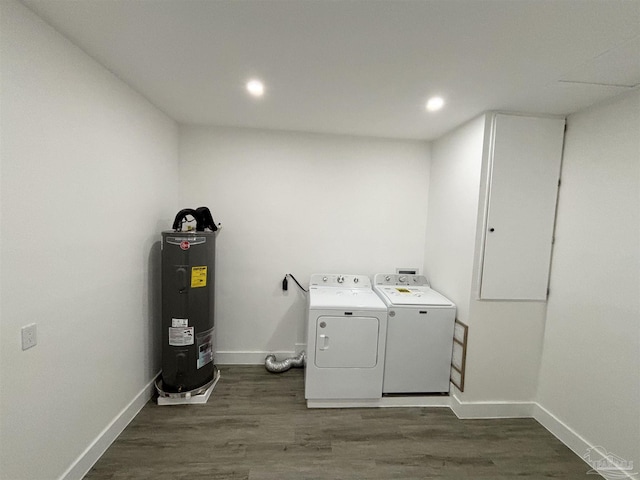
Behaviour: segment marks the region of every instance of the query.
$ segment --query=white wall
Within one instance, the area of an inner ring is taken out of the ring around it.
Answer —
[[[634,463],[636,472],[640,466],[640,140],[640,92],[636,91],[603,104],[569,116],[559,203],[543,354],[539,380],[538,403],[585,440]]]
[[[63,476],[97,437],[148,384],[159,369],[158,288],[157,280],[160,230],[170,223],[177,209],[178,133],[176,124],[39,19],[18,2],[3,0],[1,6],[2,77],[1,148],[1,349],[0,477],[10,479],[51,479]],[[22,352],[19,329],[34,321],[38,327],[38,346]],[[74,470],[71,477],[83,474]]]
[[[481,301],[472,299],[470,308],[472,320],[469,325],[469,345],[467,355],[467,363],[465,392],[458,395],[461,400],[468,402],[531,402],[535,400],[542,347],[546,304],[542,302],[523,302]]]
[[[209,206],[216,220],[224,225],[217,242],[217,311],[216,315],[218,363],[246,361],[262,362],[266,351],[293,352],[295,342],[304,342],[306,298],[290,280],[289,292],[281,292],[281,281],[285,273],[293,273],[306,287],[311,273],[355,273],[372,275],[379,272],[395,272],[396,267],[421,267],[423,263],[429,174],[429,151],[427,143],[339,136],[276,132],[245,129],[184,127],[181,131],[180,151],[181,207]]]
[[[458,319],[469,325],[465,388],[464,393],[454,390],[460,400],[466,402],[532,402],[535,396],[542,346],[545,306],[542,302],[478,301],[478,269],[480,257],[482,220],[486,189],[488,127],[489,117],[483,115],[433,142],[429,195],[429,211],[426,240],[425,269],[431,279],[433,288],[441,292],[456,303]]]
[[[428,206],[428,220],[425,253],[425,272],[429,277],[433,288],[439,291],[456,303],[458,319],[466,323],[470,322],[469,313],[470,296],[474,261],[477,218],[482,160],[485,119],[484,114],[432,143],[432,151]]]

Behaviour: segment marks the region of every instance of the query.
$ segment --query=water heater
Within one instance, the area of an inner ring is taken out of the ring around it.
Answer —
[[[214,342],[215,336],[214,313],[214,289],[215,245],[216,231],[162,231],[162,391],[168,394],[196,394],[212,385],[217,372],[214,362]]]

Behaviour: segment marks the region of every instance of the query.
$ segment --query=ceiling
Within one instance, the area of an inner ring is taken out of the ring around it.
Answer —
[[[640,0],[137,0],[23,0],[24,4],[179,123],[231,126],[425,140],[434,139],[484,111],[497,110],[551,114],[568,114],[640,84]],[[244,89],[247,79],[260,77],[267,88],[262,98],[249,97]],[[423,105],[432,94],[444,97],[447,105],[439,112],[427,112]]]

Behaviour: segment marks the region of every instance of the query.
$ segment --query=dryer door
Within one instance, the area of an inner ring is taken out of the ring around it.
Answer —
[[[319,316],[316,322],[316,340],[315,365],[320,368],[374,368],[378,362],[378,351],[379,319],[374,317],[328,316]]]

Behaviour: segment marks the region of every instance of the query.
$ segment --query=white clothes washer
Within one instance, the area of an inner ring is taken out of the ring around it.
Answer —
[[[313,274],[310,279],[308,313],[307,350],[307,362],[305,372],[305,396],[307,400],[373,399],[382,397],[387,319],[387,307],[372,289],[369,277],[361,275]]]
[[[455,304],[439,293],[431,289],[428,281],[424,275],[398,274],[376,274],[374,278],[374,290],[388,307],[388,317],[383,389],[383,394],[422,393],[449,393],[450,376],[456,308]]]

